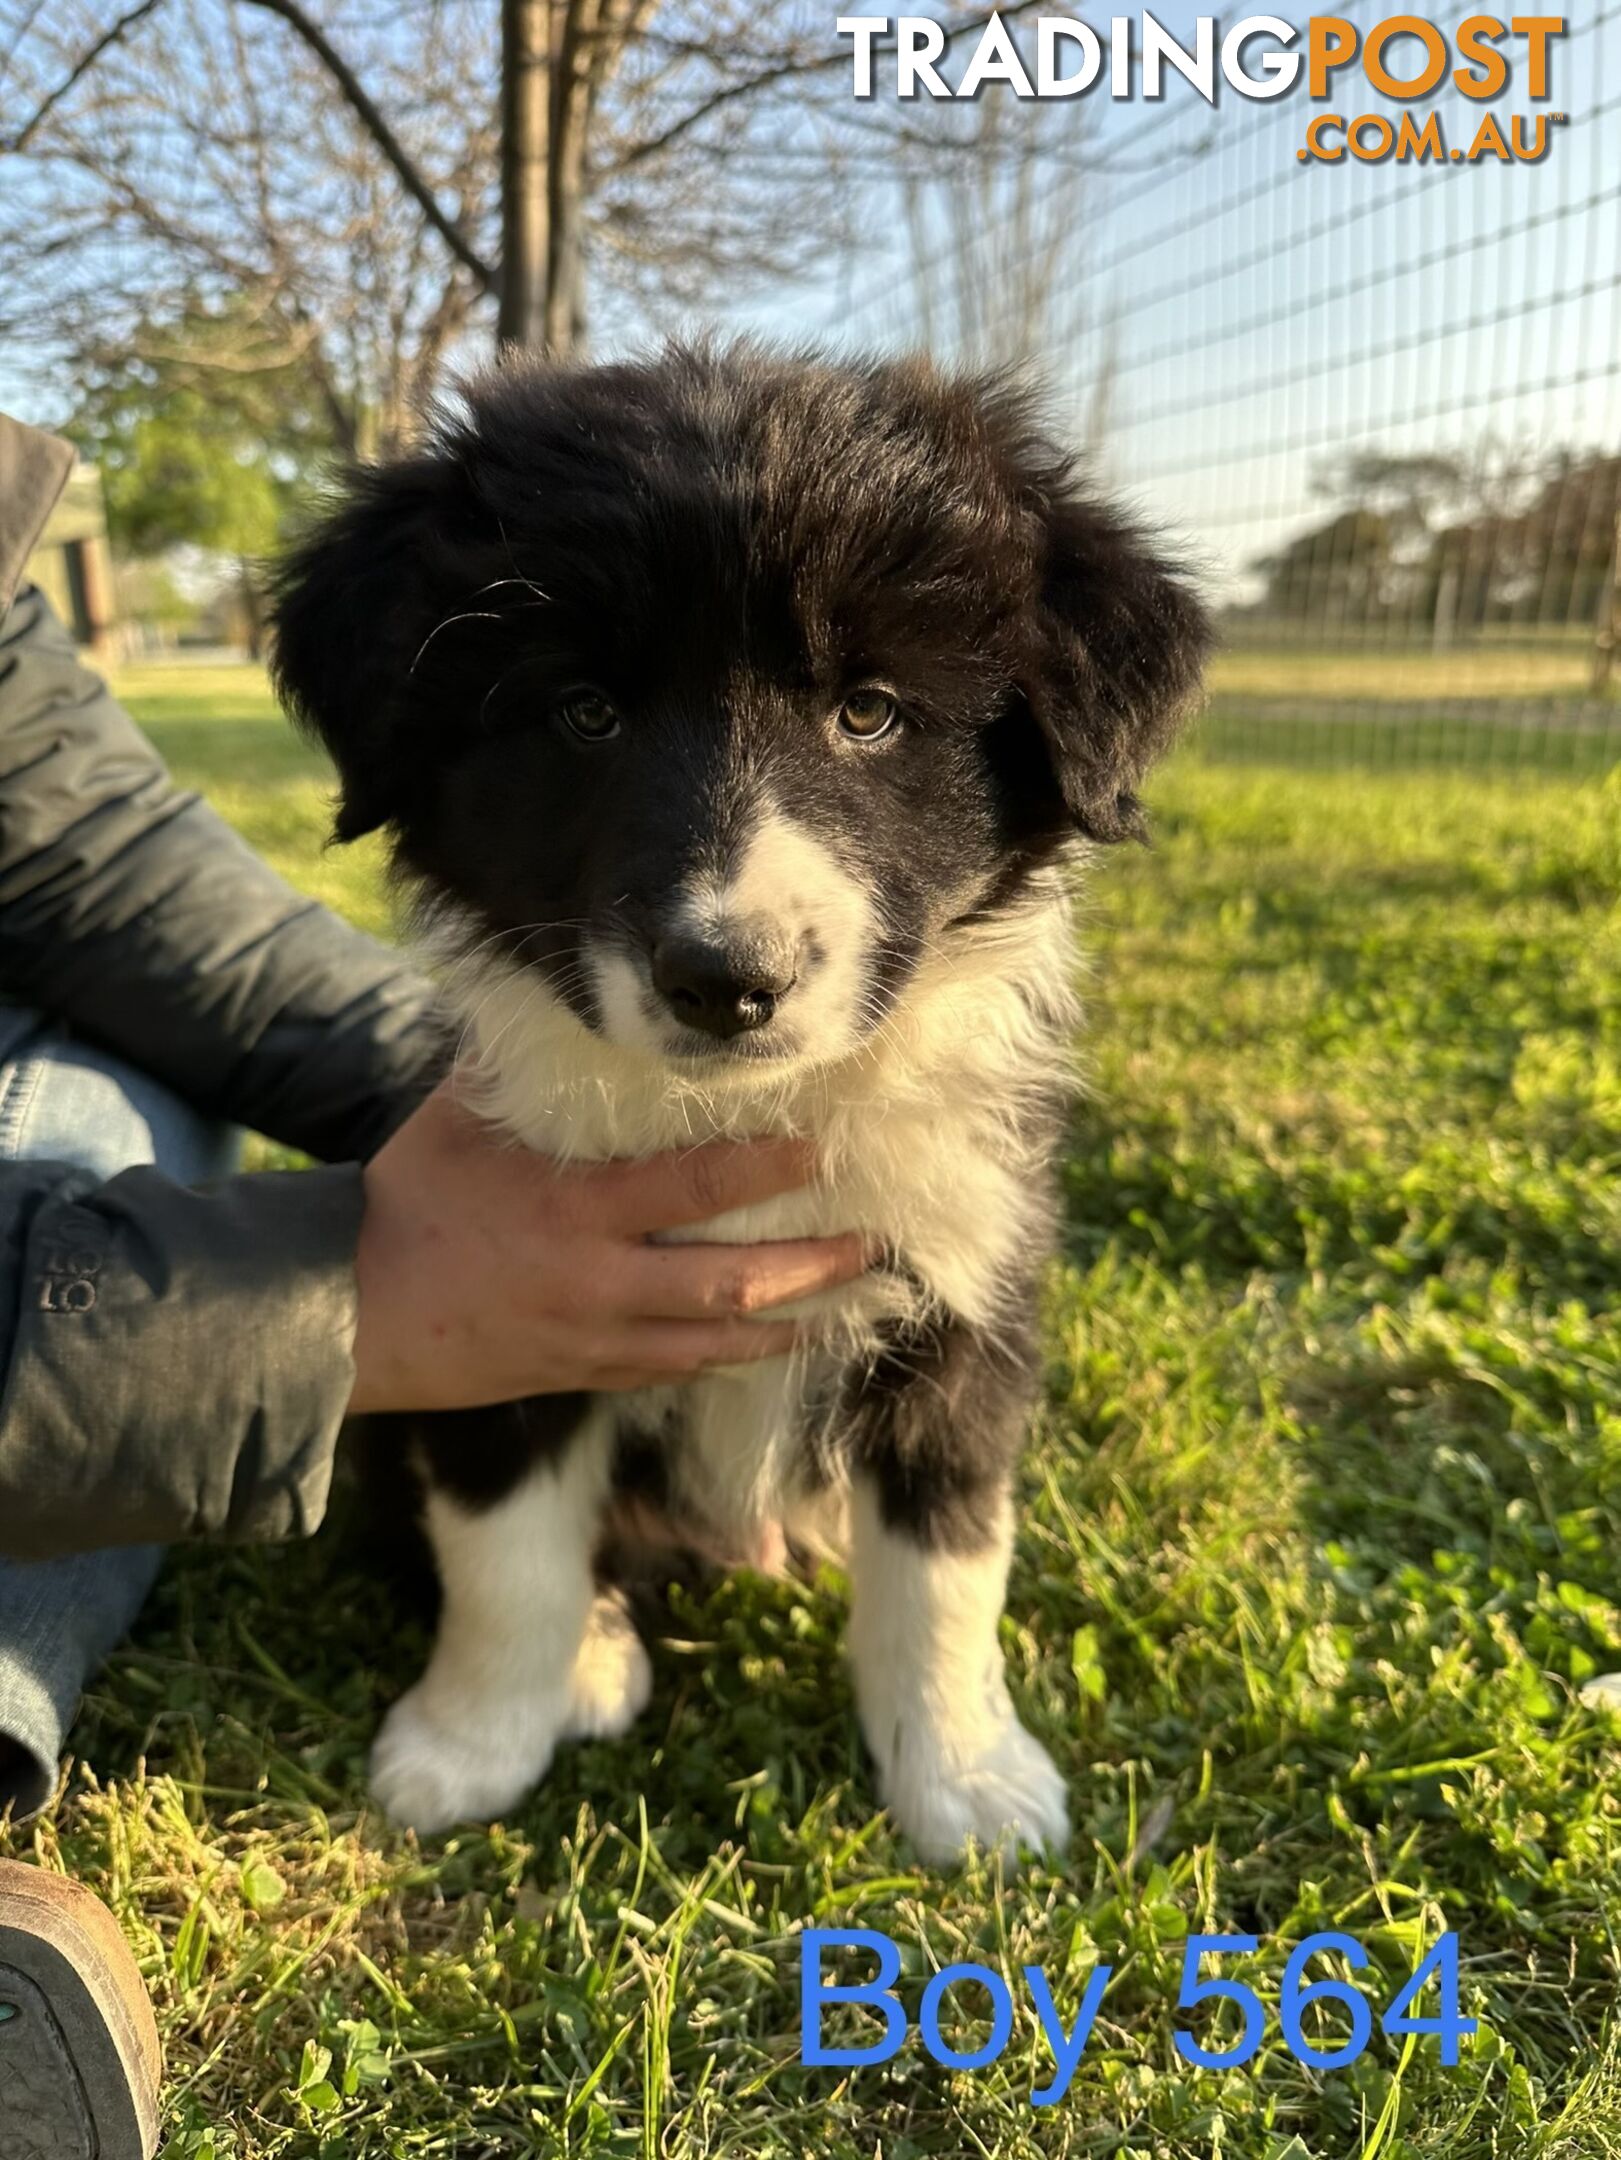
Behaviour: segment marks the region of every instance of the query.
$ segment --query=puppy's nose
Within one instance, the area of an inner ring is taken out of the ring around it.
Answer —
[[[672,1013],[683,1023],[721,1040],[766,1026],[796,979],[795,956],[786,942],[769,937],[720,942],[693,936],[670,936],[654,945],[651,972],[654,986]]]

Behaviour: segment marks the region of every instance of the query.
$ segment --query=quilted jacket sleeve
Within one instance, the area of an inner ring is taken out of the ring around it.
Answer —
[[[0,1551],[23,1556],[204,1534],[275,1538],[312,1529],[323,1511],[340,1424],[353,1383],[354,1255],[363,1203],[361,1164],[432,1082],[444,1059],[425,985],[386,950],[295,894],[196,797],[175,787],[152,747],[75,652],[39,593],[25,587],[0,623],[0,1000],[39,1008],[167,1083],[193,1104],[321,1158],[314,1171],[239,1176],[196,1190],[138,1168],[103,1183],[68,1165],[24,1161],[0,1169]],[[61,478],[33,438],[11,426],[12,480],[36,486],[36,533]],[[0,550],[16,558],[30,519],[13,491],[0,518]]]
[[[426,984],[380,945],[290,889],[197,795],[175,787],[155,751],[96,675],[83,667],[40,592],[25,587],[0,627],[0,996],[47,1011],[183,1094],[193,1105],[327,1160],[364,1158],[380,1144],[436,1060]]]

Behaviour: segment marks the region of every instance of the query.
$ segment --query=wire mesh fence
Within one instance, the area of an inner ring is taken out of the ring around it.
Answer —
[[[1365,113],[1387,117],[1397,138],[1381,157],[1319,162],[1305,148],[1308,123],[1326,108],[1298,96],[1212,109],[1192,94],[1099,110],[1061,142],[1050,122],[1032,153],[1044,189],[1067,191],[1064,331],[1039,356],[1064,379],[1109,480],[1187,538],[1221,609],[1226,637],[1196,755],[1317,765],[1429,763],[1598,775],[1621,760],[1621,6],[1612,1],[1571,18],[1551,51],[1551,97],[1533,106],[1519,80],[1490,108],[1447,86],[1415,106],[1375,96],[1359,74],[1337,104],[1340,146]],[[985,281],[987,256],[946,231],[917,267],[935,295],[955,276]],[[1398,147],[1404,113],[1420,127],[1433,111],[1440,131],[1426,156]],[[1511,155],[1468,155],[1488,109]],[[859,292],[842,317],[860,328],[873,311]],[[1541,156],[1515,156],[1544,114]],[[1364,28],[1377,11],[1350,0],[1341,12]],[[1012,216],[989,232],[1017,256]]]

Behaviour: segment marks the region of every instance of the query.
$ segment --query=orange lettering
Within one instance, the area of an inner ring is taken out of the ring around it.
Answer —
[[[1355,57],[1358,47],[1358,33],[1354,25],[1344,18],[1313,16],[1309,24],[1309,90],[1311,98],[1320,99],[1329,94],[1328,77],[1331,70],[1348,65]]]
[[[1535,100],[1548,96],[1548,42],[1551,37],[1564,35],[1565,19],[1549,17],[1511,17],[1510,28],[1517,35],[1524,35],[1528,42],[1529,96]]]
[[[1462,94],[1476,100],[1490,99],[1501,93],[1508,81],[1509,69],[1506,58],[1492,48],[1493,42],[1507,34],[1502,20],[1479,14],[1466,19],[1457,32],[1457,47],[1462,58],[1480,63],[1478,72],[1460,67],[1454,74],[1454,83]]]
[[[1383,95],[1398,99],[1422,96],[1434,90],[1446,73],[1448,58],[1446,39],[1433,23],[1414,15],[1393,15],[1369,28],[1364,45],[1364,68],[1371,85]],[[1420,76],[1406,80],[1393,76],[1384,64],[1384,48],[1393,39],[1406,36],[1417,37],[1425,46],[1426,62]]]

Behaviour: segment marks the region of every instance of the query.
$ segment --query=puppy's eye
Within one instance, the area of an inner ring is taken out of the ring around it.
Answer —
[[[899,709],[893,697],[878,689],[866,689],[852,693],[841,706],[836,717],[840,732],[851,739],[866,743],[874,742],[891,733],[899,721]]]
[[[620,732],[620,717],[608,699],[600,692],[587,688],[581,688],[565,694],[554,708],[557,716],[574,736],[583,741],[594,743],[610,739]]]

